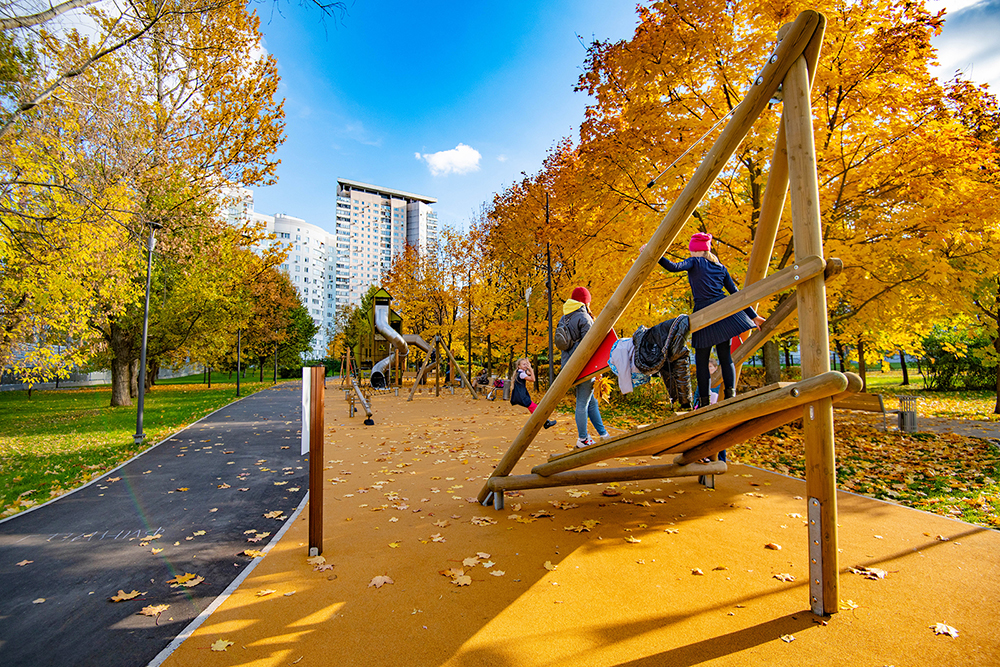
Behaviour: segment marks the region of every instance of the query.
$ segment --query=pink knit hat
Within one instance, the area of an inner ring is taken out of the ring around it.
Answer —
[[[706,251],[710,251],[711,247],[712,235],[709,233],[699,233],[692,235],[689,245],[689,251],[693,252]]]

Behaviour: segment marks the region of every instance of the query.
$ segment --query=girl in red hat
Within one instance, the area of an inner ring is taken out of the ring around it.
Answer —
[[[730,350],[730,339],[761,325],[765,320],[750,307],[692,333],[692,343],[695,348],[698,407],[709,406],[710,394],[710,381],[709,360],[712,347],[715,347],[723,379],[723,398],[732,398],[735,394],[735,367]],[[726,297],[726,292],[732,294],[739,291],[727,269],[711,251],[712,234],[707,233],[696,233],[691,238],[689,244],[690,257],[680,262],[673,262],[661,257],[659,261],[660,266],[671,272],[687,272],[693,298],[694,313]]]
[[[592,297],[586,287],[579,286],[574,289],[569,300],[564,303],[563,315],[558,325],[567,327],[572,343],[570,347],[562,352],[561,361],[564,366],[594,322],[589,309]],[[588,435],[588,418],[597,431],[598,436],[602,441],[609,436],[603,423],[597,400],[593,393],[594,380],[590,379],[576,386],[576,400],[575,419],[578,431],[578,438],[574,446],[580,448],[594,444],[594,440]]]

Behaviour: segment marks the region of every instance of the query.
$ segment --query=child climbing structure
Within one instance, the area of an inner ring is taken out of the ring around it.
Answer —
[[[839,273],[840,262],[824,260],[810,97],[810,91],[823,39],[826,18],[814,11],[805,11],[779,31],[776,49],[706,156],[592,326],[510,446],[479,495],[479,502],[502,508],[504,491],[614,481],[725,473],[725,462],[699,463],[704,457],[801,417],[805,444],[811,610],[819,615],[836,613],[839,597],[833,418],[833,402],[861,390],[860,377],[830,371],[825,279]],[[533,468],[530,475],[509,475],[555,408],[680,232],[733,153],[779,89],[784,104],[744,289],[690,316],[690,331],[698,331],[771,295],[795,288],[795,296],[773,312],[759,330],[732,355],[737,365],[763,344],[798,307],[802,381],[769,386],[593,445],[559,455]],[[786,195],[790,189],[794,264],[765,278]],[[672,464],[579,470],[584,466],[617,457],[676,454]]]

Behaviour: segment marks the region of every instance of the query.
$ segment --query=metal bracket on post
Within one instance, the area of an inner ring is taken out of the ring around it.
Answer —
[[[494,509],[497,511],[502,511],[504,508],[504,490],[499,490],[494,492],[493,499]]]
[[[823,576],[821,538],[822,533],[821,518],[821,502],[815,498],[810,498],[808,502],[808,527],[809,549],[810,603],[812,612],[819,616],[825,615],[823,599]]]

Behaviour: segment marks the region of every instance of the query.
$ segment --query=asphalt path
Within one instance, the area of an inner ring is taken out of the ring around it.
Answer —
[[[254,557],[243,554],[246,549],[261,549],[271,541],[300,503],[308,487],[308,457],[300,456],[301,382],[283,384],[242,399],[210,415],[87,486],[36,509],[0,522],[0,666],[97,665],[104,667],[145,665],[164,648],[250,565]],[[204,579],[193,586],[173,586],[168,582],[188,573]],[[156,617],[139,614],[145,607],[170,605]],[[130,600],[110,601],[119,591],[141,593]]]

